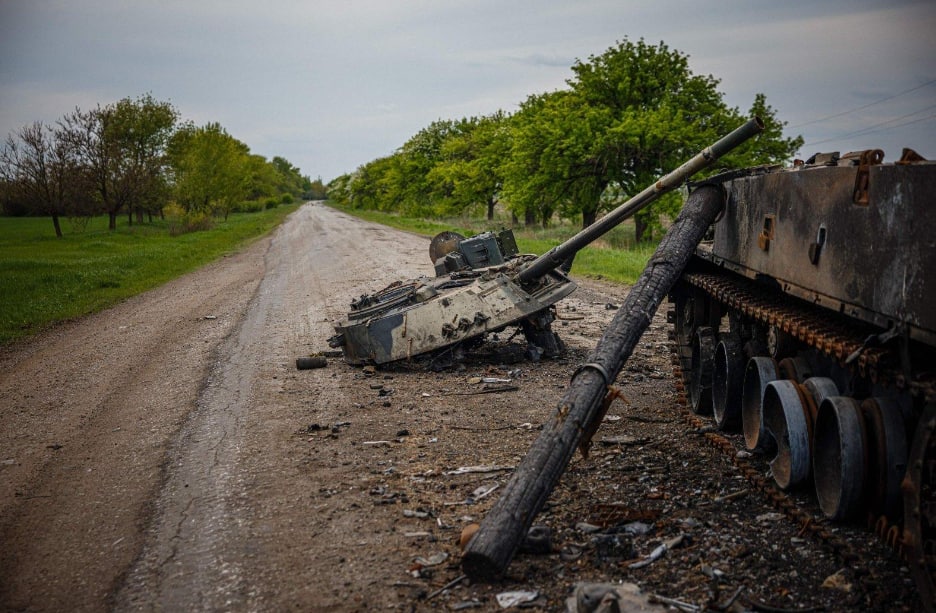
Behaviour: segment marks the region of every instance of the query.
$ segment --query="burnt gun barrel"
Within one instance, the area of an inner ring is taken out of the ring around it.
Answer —
[[[583,248],[664,194],[680,186],[696,173],[712,164],[721,157],[763,130],[765,125],[760,118],[754,117],[747,122],[702,151],[685,163],[610,212],[592,225],[584,229],[571,238],[539,257],[518,273],[517,280],[522,284],[532,283],[556,268]]]

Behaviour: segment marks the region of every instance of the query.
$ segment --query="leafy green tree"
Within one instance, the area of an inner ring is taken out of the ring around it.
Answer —
[[[281,178],[274,166],[262,155],[250,154],[247,159],[244,171],[246,190],[244,197],[248,200],[257,200],[274,197],[281,193],[279,185]]]
[[[303,198],[310,200],[323,200],[329,197],[329,193],[328,189],[323,182],[320,176],[316,180],[312,181],[307,178],[308,184],[303,194]]]
[[[351,205],[351,190],[352,174],[345,173],[329,181],[326,187],[328,199],[340,205]]]
[[[311,183],[307,177],[302,176],[299,168],[292,165],[289,161],[284,158],[279,156],[274,156],[270,163],[272,167],[276,172],[278,177],[278,188],[280,193],[287,193],[297,197],[309,189]]]
[[[565,90],[549,93],[529,96],[510,120],[509,155],[502,166],[503,180],[503,196],[515,216],[524,218],[526,225],[533,225],[539,218],[545,226],[563,200],[568,196],[568,183],[559,179],[565,175],[568,164],[566,146],[560,140],[567,130],[565,116],[574,105],[570,93]]]
[[[581,214],[584,227],[593,222],[600,211],[617,203],[603,196],[608,186],[614,184],[622,194],[632,195],[744,121],[737,109],[727,107],[717,87],[717,78],[692,74],[687,56],[662,44],[654,45],[626,40],[585,62],[576,61],[568,90],[528,98],[518,114],[504,189],[521,209],[559,207],[564,215]],[[773,128],[748,145],[745,156],[736,156],[734,161],[781,162],[797,150],[800,139],[782,139],[782,129],[762,94],[757,96],[754,107],[768,116],[761,116]],[[637,240],[646,239],[662,214],[674,214],[679,205],[675,198],[656,203],[635,217]]]
[[[451,194],[443,188],[441,192],[430,183],[430,173],[436,165],[444,162],[446,158],[444,151],[447,142],[471,130],[471,120],[461,120],[438,120],[421,130],[407,141],[393,157],[394,162],[385,177],[383,188],[388,197],[397,203],[400,211],[410,215],[435,215],[446,212],[446,200]]]
[[[78,109],[64,117],[59,123],[61,137],[90,175],[98,197],[109,217],[109,229],[116,229],[116,216],[125,208],[132,217],[133,209],[162,205],[154,200],[154,195],[165,194],[163,178],[167,160],[164,152],[179,115],[170,103],[158,101],[148,94],[134,100],[127,98],[113,104],[86,111]]]
[[[795,152],[799,150],[804,144],[804,139],[798,135],[794,137],[784,138],[783,130],[787,123],[779,120],[776,115],[776,110],[766,102],[766,95],[758,93],[748,112],[746,117],[756,116],[761,118],[765,125],[764,131],[755,139],[751,139],[727,155],[723,160],[722,166],[733,168],[742,168],[762,165],[781,164],[789,161]]]
[[[501,110],[492,115],[462,121],[459,131],[444,139],[440,147],[440,160],[428,171],[427,180],[439,200],[437,208],[446,213],[460,213],[476,205],[483,205],[487,212],[487,219],[492,220],[503,182],[501,166],[509,147],[509,129],[506,116]]]
[[[215,122],[197,128],[190,124],[179,129],[173,137],[170,147],[170,156],[173,173],[175,198],[186,211],[213,214],[223,214],[225,218],[236,203],[243,199],[247,191],[251,157],[247,146],[227,133],[221,125]]]
[[[403,184],[401,167],[403,163],[402,154],[396,153],[390,156],[376,159],[360,167],[352,176],[348,186],[348,194],[349,204],[354,208],[388,211],[397,211],[401,209],[405,188]]]

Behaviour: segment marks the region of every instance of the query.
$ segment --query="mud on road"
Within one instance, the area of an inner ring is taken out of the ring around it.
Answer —
[[[498,593],[525,591],[533,609],[560,610],[578,582],[632,582],[650,593],[699,606],[726,603],[734,593],[777,608],[823,607],[827,610],[914,610],[919,604],[907,570],[897,556],[860,527],[837,527],[860,557],[849,561],[787,519],[745,478],[731,455],[710,445],[677,401],[663,307],[617,381],[627,399],[613,404],[586,461],[577,455],[538,519],[552,531],[551,553],[517,555],[504,582],[488,585],[460,580],[458,537],[465,526],[480,520],[556,405],[576,366],[582,362],[623,299],[626,289],[590,280],[559,306],[556,328],[570,350],[561,360],[507,363],[490,357],[470,359],[461,368],[435,373],[408,364],[371,371],[332,359],[324,369],[297,371],[295,357],[322,350],[352,299],[399,279],[431,273],[427,239],[369,224],[315,203],[298,209],[276,233],[237,254],[97,315],[64,325],[0,351],[0,609],[12,611],[189,610],[499,610]],[[629,568],[667,540],[679,543],[649,566]],[[484,390],[486,376],[511,381],[500,391]],[[794,494],[807,509],[815,506],[806,493]]]

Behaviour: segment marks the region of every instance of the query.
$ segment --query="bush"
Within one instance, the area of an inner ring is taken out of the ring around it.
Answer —
[[[288,194],[283,194],[281,198],[280,199],[280,203],[283,204],[292,204],[294,201],[294,197],[290,194],[286,193]]]
[[[279,205],[279,201],[275,198],[271,197],[264,200],[264,208],[268,210],[275,208]]]
[[[172,203],[165,207],[163,211],[168,225],[170,236],[176,236],[192,232],[207,230],[211,229],[213,226],[211,215],[207,212],[187,211],[182,207],[176,203]]]
[[[239,203],[233,207],[233,212],[246,213],[253,213],[262,211],[265,208],[263,202],[256,200],[250,200],[248,201],[244,201]]]

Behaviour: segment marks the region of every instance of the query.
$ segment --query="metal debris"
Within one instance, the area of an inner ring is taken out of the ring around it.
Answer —
[[[467,466],[444,472],[445,475],[458,475],[474,473],[485,473],[509,470],[513,470],[514,466],[498,465],[479,465],[475,466]]]
[[[534,601],[540,594],[536,591],[510,591],[508,592],[503,592],[496,595],[497,602],[501,608],[505,609]]]
[[[628,569],[637,569],[642,568],[651,564],[663,556],[667,550],[674,548],[681,544],[683,540],[683,535],[678,535],[678,536],[663,543],[653,550],[649,556],[639,561],[628,565]]]

